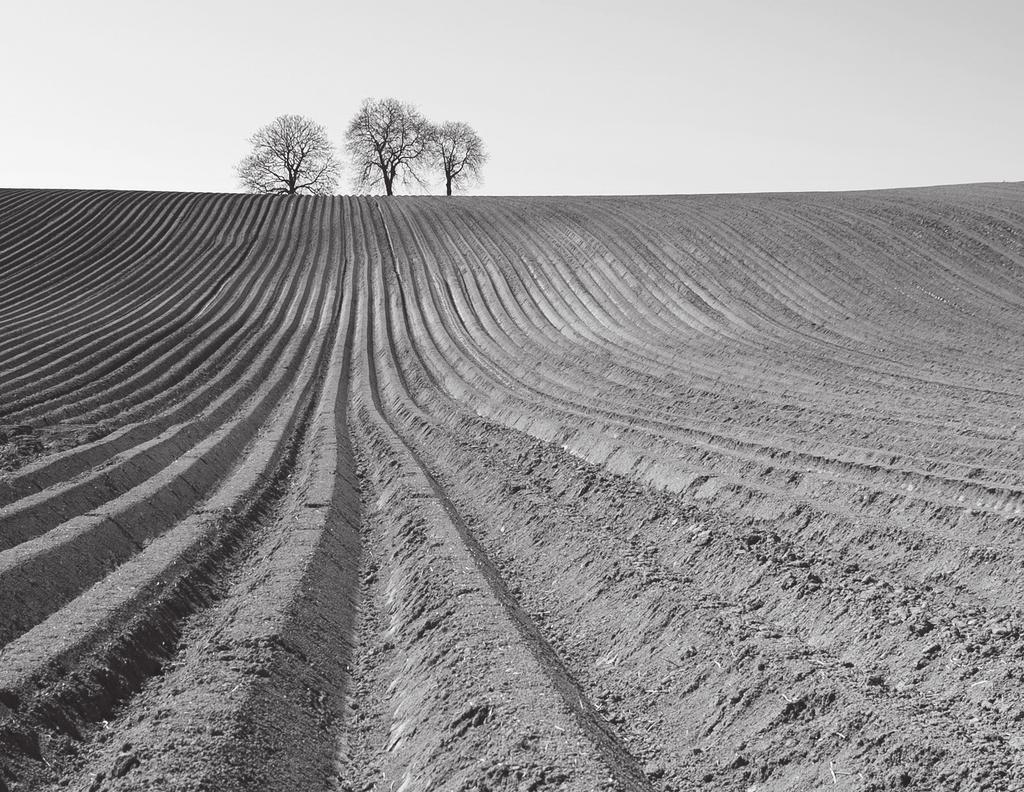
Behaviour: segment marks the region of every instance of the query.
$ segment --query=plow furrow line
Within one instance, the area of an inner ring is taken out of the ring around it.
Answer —
[[[505,691],[507,713],[483,700],[475,703],[482,723],[493,718],[486,748],[490,767],[474,767],[474,772],[508,773],[510,764],[524,761],[533,753],[547,754],[555,744],[564,752],[581,752],[587,763],[568,769],[564,758],[552,768],[536,767],[542,758],[534,758],[529,772],[565,775],[564,781],[591,783],[591,788],[647,789],[647,780],[634,759],[596,715],[594,707],[569,676],[557,656],[503,584],[493,564],[476,544],[449,498],[407,440],[386,403],[393,400],[398,410],[403,398],[390,339],[375,342],[375,337],[389,336],[386,299],[382,294],[384,277],[379,267],[372,267],[362,303],[366,306],[364,367],[367,392],[362,421],[370,423],[367,443],[398,468],[379,483],[385,505],[405,490],[405,514],[393,518],[402,533],[395,543],[427,543],[424,549],[455,576],[446,583],[455,586],[458,594],[455,604],[427,618],[420,646],[409,646],[408,653],[447,653],[448,640],[436,634],[442,628],[463,635],[467,617],[474,614],[472,634],[461,639],[470,645],[489,646],[505,666],[503,671],[492,665],[480,651],[464,656],[453,673],[476,676],[478,681],[460,695]],[[444,774],[445,761],[436,755],[432,765],[423,765],[421,755],[428,747],[415,745],[416,721],[426,718],[450,718],[457,703],[429,696],[413,709],[409,699],[397,701],[395,715],[403,717],[391,749],[403,743],[403,731],[410,734],[403,784],[408,789],[455,788],[469,779]],[[533,723],[529,739],[517,746],[500,721],[521,722],[524,717]],[[512,679],[533,698],[547,702],[545,724],[526,714],[536,704],[507,688]],[[411,591],[395,579],[401,616],[403,593],[414,613],[423,585]],[[402,566],[411,576],[425,574],[418,559]],[[424,684],[407,680],[406,695]],[[451,687],[447,669],[437,684]],[[412,674],[424,672],[414,664]],[[456,684],[469,685],[468,677]]]
[[[321,345],[324,331],[321,324],[318,342],[294,340],[274,378],[264,382],[236,415],[190,448],[180,448],[180,453],[162,472],[132,487],[96,511],[72,517],[46,533],[0,552],[0,602],[3,610],[13,615],[12,620],[0,626],[0,642],[9,641],[100,577],[111,563],[118,564],[191,510],[222,475],[291,386],[293,391],[312,375],[304,356],[309,344]],[[61,574],[60,570],[74,568],[74,575]]]
[[[226,344],[224,337],[214,336],[208,350],[221,349],[221,353],[210,360],[212,366],[222,363],[226,366],[220,373],[204,381],[201,363],[208,347],[200,347],[195,356],[186,358],[184,365],[193,372],[180,388],[195,380],[192,393],[182,393],[176,402],[173,397],[178,389],[166,390],[168,383],[157,379],[151,387],[155,393],[150,396],[148,387],[130,391],[142,404],[149,395],[151,407],[153,395],[157,397],[156,404],[169,403],[171,408],[149,419],[129,426],[104,438],[28,466],[0,484],[0,506],[6,506],[14,501],[37,493],[62,481],[66,481],[132,448],[138,448],[177,424],[192,421],[210,407],[220,394],[243,391],[248,384],[264,381],[299,328],[306,312],[302,307],[315,304],[310,295],[316,284],[308,278],[290,280],[288,290],[282,295],[278,290],[264,289],[261,311],[254,326],[263,328],[259,334],[239,349]],[[121,402],[118,406],[124,411],[139,407]],[[96,413],[87,413],[85,418],[96,417]],[[249,313],[244,306],[240,314]]]
[[[514,374],[505,373],[495,361],[503,361],[503,351],[493,345],[478,353],[475,346],[486,342],[487,333],[466,333],[464,322],[447,325],[443,301],[434,288],[434,281],[427,276],[419,293],[433,295],[433,319],[421,324],[429,338],[431,326],[447,327],[448,335],[457,344],[453,354],[447,356],[455,366],[475,360],[477,370],[494,383],[493,390],[507,400],[509,394],[525,390],[533,404],[555,406],[555,397],[580,419],[600,415],[607,420],[605,431],[612,433],[647,424],[652,434],[664,439],[671,438],[675,453],[695,457],[697,468],[712,468],[728,477],[730,468],[748,480],[756,475],[749,467],[751,463],[760,463],[766,472],[757,477],[771,476],[782,486],[795,477],[799,485],[801,497],[812,497],[808,487],[819,486],[834,495],[836,486],[854,486],[851,495],[861,501],[862,487],[889,485],[894,492],[915,491],[914,502],[929,497],[928,490],[943,492],[945,506],[956,508],[968,501],[973,509],[980,497],[987,508],[1013,515],[1021,500],[1021,490],[943,476],[937,472],[879,462],[866,464],[850,459],[834,459],[781,446],[749,443],[689,426],[685,417],[670,422],[656,413],[637,411],[629,415],[597,409],[592,391],[584,408],[576,388],[568,392],[548,386],[523,387],[532,377],[522,370]],[[607,397],[607,403],[617,405],[631,402],[619,394]],[[803,475],[809,467],[816,476],[808,482]],[[722,460],[713,464],[708,461],[713,455]],[[575,382],[587,381],[577,372]],[[468,374],[461,378],[466,382],[475,381]],[[966,464],[961,469],[966,473],[973,467]]]
[[[55,400],[63,396],[66,402],[77,403],[83,385],[95,392],[105,384],[104,375],[117,376],[117,384],[123,388],[130,381],[122,367],[129,362],[135,372],[146,364],[176,349],[179,343],[197,330],[195,323],[202,313],[198,303],[189,311],[175,310],[176,301],[168,298],[152,309],[150,317],[135,317],[123,323],[113,322],[120,335],[116,335],[117,341],[83,346],[70,356],[69,364],[61,368],[61,361],[55,361],[56,370],[50,380],[44,377],[26,385],[20,403],[14,379],[9,397],[9,414],[17,416],[18,411],[34,407],[38,411],[40,402],[45,402],[53,410]],[[211,294],[216,291],[215,272],[202,277],[193,285],[187,281],[178,288],[192,290],[197,297],[204,293]],[[243,273],[247,277],[264,275],[259,269],[252,273]],[[245,255],[259,237],[257,234],[246,248]],[[219,277],[224,278],[230,276],[230,270]],[[228,300],[228,307],[238,298]],[[237,270],[238,261],[232,269]]]
[[[419,790],[642,790],[860,788],[1015,789],[1024,781],[1018,725],[1024,708],[1018,661],[1024,654],[1024,445],[1020,410],[1024,289],[1024,187],[973,185],[896,191],[768,195],[411,199],[0,190],[0,792],[65,788],[110,792],[143,788],[411,792]]]
[[[11,317],[13,325],[24,333],[31,332],[35,326],[52,325],[99,296],[100,301],[123,294],[129,295],[150,285],[123,276],[123,270],[132,266],[137,257],[152,249],[159,250],[175,226],[175,221],[184,210],[182,202],[187,196],[178,196],[170,206],[163,207],[164,211],[141,211],[149,202],[140,201],[129,204],[131,210],[125,220],[125,229],[120,233],[110,233],[111,228],[94,237],[92,233],[84,234],[85,240],[96,239],[102,247],[81,246],[81,237],[70,244],[55,267],[55,281],[63,280],[66,284],[48,283],[45,278],[32,284],[32,291],[27,300],[20,301],[24,306],[20,323],[17,313]],[[82,260],[84,252],[94,261],[77,272],[69,265]],[[141,228],[135,226],[133,214],[141,214]],[[37,303],[42,309],[33,308]]]
[[[311,373],[281,402],[271,423],[209,502],[63,610],[5,649],[5,700],[15,703],[21,729],[40,723],[91,734],[90,721],[109,716],[115,703],[134,695],[110,727],[119,732],[118,742],[94,741],[74,771],[86,786],[103,779],[117,787],[125,745],[132,745],[132,761],[153,776],[180,773],[184,764],[221,757],[193,780],[198,789],[210,783],[290,789],[326,786],[333,770],[335,742],[325,725],[341,717],[343,672],[354,605],[351,586],[357,560],[355,481],[345,419],[352,308],[347,285],[345,294],[329,301],[334,307]],[[180,734],[165,731],[155,699],[204,722],[186,745],[167,751]],[[290,724],[285,740],[278,729],[284,719]],[[119,673],[96,676],[104,666]]]

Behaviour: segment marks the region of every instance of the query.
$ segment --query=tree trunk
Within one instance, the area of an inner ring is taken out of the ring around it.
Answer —
[[[451,177],[447,177],[446,182],[446,186],[447,196],[452,196],[452,181]]]

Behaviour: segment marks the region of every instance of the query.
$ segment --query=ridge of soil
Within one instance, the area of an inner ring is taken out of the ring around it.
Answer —
[[[587,198],[382,199],[0,190],[0,790],[218,789],[353,792],[608,790],[995,790],[1024,788],[1024,510],[1024,350],[1024,184],[988,184],[855,193]]]

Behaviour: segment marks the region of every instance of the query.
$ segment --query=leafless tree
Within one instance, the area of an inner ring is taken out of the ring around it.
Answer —
[[[433,130],[431,126],[413,105],[392,98],[364,100],[357,114],[351,121],[346,134],[346,148],[352,159],[354,182],[357,188],[372,190],[382,187],[387,195],[393,195],[396,179],[406,183],[423,183],[420,174],[425,161]]]
[[[464,122],[455,122],[447,121],[434,129],[430,149],[430,158],[435,165],[440,167],[444,177],[447,195],[452,196],[453,189],[458,190],[480,180],[482,167],[487,162],[487,156],[481,139],[474,129]]]
[[[337,185],[340,169],[334,150],[324,127],[301,115],[281,115],[271,123],[258,130],[249,140],[253,151],[238,164],[237,173],[243,187],[248,191],[258,193],[296,194],[304,192],[315,195],[330,195]]]

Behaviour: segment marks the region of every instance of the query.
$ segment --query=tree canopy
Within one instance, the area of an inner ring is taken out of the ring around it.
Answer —
[[[434,128],[431,141],[430,156],[434,164],[440,168],[446,187],[446,194],[450,196],[453,192],[479,180],[481,175],[481,169],[487,158],[481,138],[472,127],[465,123],[448,121]]]
[[[379,99],[365,99],[346,131],[346,148],[352,160],[354,182],[357,188],[371,190],[383,186],[386,195],[393,195],[396,181],[422,184],[422,169],[425,164],[425,156],[431,141],[433,129],[415,106],[392,98]]]
[[[260,193],[329,195],[336,188],[341,170],[325,128],[302,115],[280,115],[269,124],[259,129],[249,140],[253,150],[237,165],[237,173],[243,187],[250,192]]]

